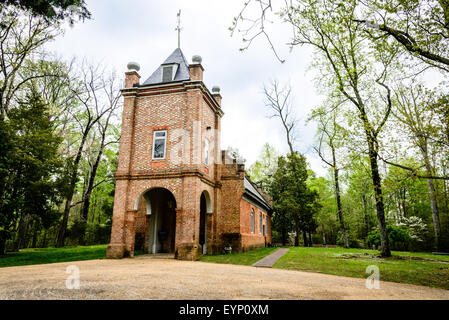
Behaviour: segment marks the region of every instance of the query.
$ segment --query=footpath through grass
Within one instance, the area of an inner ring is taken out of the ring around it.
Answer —
[[[315,248],[293,247],[273,265],[274,268],[317,272],[322,273],[342,276],[366,278],[370,275],[366,273],[366,267],[370,265],[375,265],[379,267],[380,273],[380,280],[413,284],[441,288],[449,290],[449,256],[439,255],[433,255],[429,253],[399,252],[392,251],[392,257],[388,258],[380,258],[378,251],[358,249],[330,248]]]
[[[107,245],[84,246],[61,248],[56,248],[52,247],[48,248],[43,248],[21,249],[19,252],[9,253],[3,256],[0,255],[0,267],[20,266],[27,265],[41,264],[61,262],[78,261],[83,260],[102,259],[106,257],[106,251]]]
[[[220,255],[205,255],[201,257],[200,261],[207,262],[219,263],[228,264],[247,265],[251,265],[258,261],[264,257],[272,253],[279,248],[260,248],[244,253],[235,253]]]

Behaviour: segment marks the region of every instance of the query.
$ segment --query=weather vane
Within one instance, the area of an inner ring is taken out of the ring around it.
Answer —
[[[182,29],[180,25],[181,21],[180,20],[181,10],[179,10],[177,14],[177,18],[178,24],[176,28],[175,29],[178,33],[178,48],[180,48],[180,33]]]

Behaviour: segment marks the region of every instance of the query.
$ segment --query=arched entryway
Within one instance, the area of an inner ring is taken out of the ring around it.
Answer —
[[[199,242],[202,247],[202,253],[205,254],[207,253],[207,242],[208,232],[207,228],[208,218],[208,213],[212,213],[212,206],[210,196],[208,192],[207,191],[203,191],[200,197],[200,227]]]
[[[175,198],[171,192],[164,188],[155,188],[146,192],[143,196],[145,200],[147,220],[149,218],[149,227],[146,231],[146,237],[148,253],[175,253],[176,221],[176,202]]]

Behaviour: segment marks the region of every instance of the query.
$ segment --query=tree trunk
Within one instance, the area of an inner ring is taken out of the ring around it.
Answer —
[[[281,234],[282,240],[282,244],[284,247],[287,243],[287,232],[285,228],[282,228]]]
[[[34,248],[36,248],[37,244],[37,239],[38,229],[39,225],[37,220],[35,220],[34,225],[33,235],[31,247]]]
[[[437,250],[440,250],[440,236],[441,232],[439,216],[439,212],[437,202],[436,193],[433,179],[427,179],[429,190],[429,196],[431,204],[432,220],[433,220],[435,237],[435,242]],[[421,150],[423,155],[424,163],[425,161],[426,172],[428,176],[432,176],[432,167],[428,155],[427,141],[423,141],[421,144]]]
[[[0,230],[0,256],[6,254],[6,245],[7,235],[7,231],[4,230]]]
[[[19,224],[16,236],[16,241],[15,239],[13,250],[16,252],[23,248],[26,242],[26,231],[28,227],[29,220],[29,216],[27,215],[23,215],[19,221]]]
[[[377,160],[378,154],[375,142],[368,132],[367,134],[369,150],[369,154],[371,169],[372,179],[376,204],[376,211],[378,220],[379,232],[380,230],[381,249],[380,249],[382,257],[390,257],[391,255],[389,242],[386,227],[385,214],[383,197],[381,185],[381,180],[379,172]]]
[[[339,169],[337,169],[335,165],[333,168],[334,170],[334,179],[336,196],[337,206],[337,210],[340,223],[340,226],[342,233],[344,245],[345,248],[349,248],[349,244],[346,231],[342,209],[340,192],[339,181]],[[332,148],[333,157],[334,161],[334,166],[335,164],[335,155],[334,148]]]
[[[312,247],[313,243],[312,239],[312,235],[311,232],[308,233],[309,237],[309,247]]]
[[[370,230],[369,221],[369,220],[366,195],[364,194],[362,194],[362,198],[364,214],[364,215],[365,233],[364,235],[366,239]]]
[[[324,225],[322,225],[322,232],[323,246],[326,246],[326,238],[324,229]]]
[[[63,218],[59,231],[57,236],[56,247],[63,247],[64,245],[67,226],[71,205],[75,190],[77,180],[78,176],[78,169],[81,158],[83,148],[88,134],[90,130],[90,125],[88,125],[84,131],[82,139],[80,145],[78,149],[77,155],[74,161],[73,166],[70,183],[70,187],[67,199],[66,200]]]
[[[299,223],[298,218],[296,218],[295,221],[295,233],[294,246],[297,247],[299,246],[299,232],[300,234]]]
[[[304,242],[304,247],[308,247],[308,244],[307,235],[305,231],[302,231],[303,238]]]
[[[42,248],[46,248],[47,244],[47,229],[44,229],[44,232],[42,244],[41,246]]]

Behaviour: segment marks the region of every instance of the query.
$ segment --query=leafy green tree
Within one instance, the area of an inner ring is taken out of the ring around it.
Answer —
[[[338,158],[337,160],[339,150],[343,145],[345,137],[345,130],[338,124],[337,113],[334,105],[330,111],[325,108],[318,108],[313,111],[310,120],[314,119],[318,126],[318,130],[319,142],[315,149],[322,161],[332,169],[333,173],[335,194],[337,206],[337,213],[339,218],[344,247],[349,249],[349,244],[344,219],[341,200],[340,181],[340,176],[341,165]],[[326,149],[330,150],[330,155],[326,158]]]
[[[70,23],[73,23],[75,18],[81,19],[82,20],[91,18],[91,14],[87,8],[84,0],[8,0],[4,0],[2,4],[0,4],[0,9],[4,9],[6,7],[13,7],[27,11],[34,16],[38,16],[50,21],[60,21],[68,18]]]
[[[38,223],[44,223],[55,218],[56,207],[62,200],[62,194],[65,182],[64,162],[59,158],[58,149],[62,139],[54,133],[54,125],[49,114],[47,105],[43,103],[37,91],[27,94],[26,99],[19,102],[19,107],[11,110],[7,120],[2,120],[2,131],[8,131],[7,135],[10,140],[10,145],[6,147],[8,154],[8,160],[2,157],[0,167],[5,175],[3,177],[8,183],[2,187],[0,209],[2,216],[0,228],[10,235],[16,234],[15,241],[16,250],[23,246],[23,239],[29,224],[32,220]]]
[[[449,3],[445,0],[389,0],[385,1],[373,0],[359,2],[364,14],[354,20],[366,26],[367,31],[371,34],[373,39],[377,41],[385,36],[389,37],[402,46],[402,48],[412,56],[423,60],[426,64],[449,72]]]
[[[280,227],[279,231],[282,235],[283,242],[286,240],[286,234],[290,231],[291,223],[293,222],[295,233],[295,246],[299,246],[299,235],[303,233],[306,246],[307,240],[305,234],[310,232],[314,232],[317,226],[313,222],[313,217],[316,212],[317,205],[314,203],[317,197],[317,193],[309,189],[307,183],[308,175],[306,157],[297,153],[286,155],[286,157],[278,157],[278,166],[269,189],[269,192],[273,199],[273,209],[276,214],[274,217],[275,222],[273,227]]]
[[[267,189],[270,184],[275,171],[277,166],[277,160],[279,155],[275,148],[271,146],[267,143],[265,143],[262,150],[258,160],[252,164],[248,170],[248,173],[252,180],[263,189]]]

